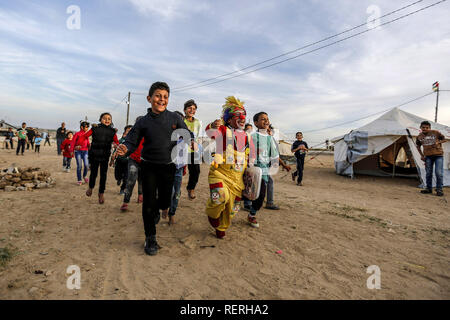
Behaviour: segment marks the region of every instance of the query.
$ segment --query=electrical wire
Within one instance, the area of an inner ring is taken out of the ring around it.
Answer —
[[[177,90],[172,90],[175,92],[179,92],[194,89],[211,85],[226,81],[232,79],[239,77],[261,70],[292,60],[297,58],[320,50],[342,42],[355,37],[366,33],[374,30],[378,28],[392,23],[410,16],[412,15],[430,8],[448,0],[441,0],[439,1],[427,6],[404,15],[389,21],[383,23],[376,27],[365,30],[344,38],[319,47],[314,49],[274,63],[261,67],[223,79],[215,81],[201,85]]]

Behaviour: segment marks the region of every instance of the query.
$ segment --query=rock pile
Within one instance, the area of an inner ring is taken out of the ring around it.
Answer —
[[[6,191],[29,191],[33,189],[40,189],[44,188],[53,187],[56,181],[52,178],[50,173],[44,170],[40,170],[40,168],[34,168],[30,167],[24,168],[19,168],[14,166],[4,169],[0,169],[0,190],[4,189]]]

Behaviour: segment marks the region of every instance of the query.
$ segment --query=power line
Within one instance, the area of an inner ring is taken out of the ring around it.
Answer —
[[[321,131],[337,127],[343,125],[355,122],[366,119],[379,114],[386,112],[395,108],[399,108],[400,107],[411,103],[421,99],[434,93],[435,92],[431,92],[426,94],[409,101],[406,102],[375,113],[353,120],[341,123],[331,126],[318,129],[303,131],[303,133],[308,133]]]
[[[388,13],[380,17],[364,23],[336,34],[327,37],[323,39],[298,48],[279,55],[262,61],[235,71],[227,73],[208,79],[183,86],[174,88],[174,90],[178,90],[186,88],[207,82],[231,75],[268,62],[304,49],[331,39],[352,31],[366,25],[370,22],[374,22],[380,19],[388,16],[403,10],[416,4],[424,1],[420,0],[403,7]]]
[[[197,86],[191,87],[185,89],[173,90],[177,92],[182,91],[198,88],[215,84],[246,75],[251,73],[271,67],[297,58],[317,51],[331,46],[347,40],[363,34],[369,32],[382,26],[387,25],[427,9],[437,5],[448,0],[442,0],[427,6],[394,19],[381,24],[379,26],[362,31],[355,34],[336,41],[328,44],[306,52],[294,56],[271,64],[230,77],[205,84]]]
[[[118,106],[120,104],[129,96],[127,94],[125,97],[112,108],[112,110],[115,110]]]

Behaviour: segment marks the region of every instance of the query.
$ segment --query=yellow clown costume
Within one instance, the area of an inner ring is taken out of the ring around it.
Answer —
[[[216,150],[213,161],[210,168],[208,179],[210,190],[210,196],[207,202],[206,211],[210,224],[216,229],[216,234],[218,238],[222,238],[231,224],[231,220],[240,209],[242,191],[244,188],[243,175],[247,166],[250,149],[249,145],[250,137],[243,131],[236,131],[232,128],[223,124],[211,135],[210,124],[206,129],[209,136],[216,140]],[[223,108],[222,119],[225,124],[234,116],[241,114],[245,117],[245,109],[242,102],[234,97],[228,97]]]

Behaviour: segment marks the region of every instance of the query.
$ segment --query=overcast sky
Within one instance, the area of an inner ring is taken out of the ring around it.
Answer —
[[[153,81],[166,81],[173,89],[233,71],[311,43],[365,22],[374,13],[366,12],[371,5],[378,6],[382,15],[415,1],[337,0],[330,1],[308,0],[303,1],[275,0],[254,1],[246,0],[166,0],[12,1],[0,0],[0,118],[14,124],[25,121],[31,126],[57,128],[63,120],[73,130],[86,115],[90,121],[97,121],[101,112],[111,111],[115,125],[121,134],[126,118],[126,104],[120,102],[129,91],[145,94]],[[168,110],[182,110],[183,102],[193,97],[198,103],[198,117],[205,123],[219,117],[225,96],[234,95],[245,101],[250,116],[259,111],[266,111],[275,126],[292,136],[292,132],[314,130],[373,114],[430,92],[433,81],[440,81],[442,89],[450,89],[450,0],[436,6],[346,41],[269,68],[210,86],[171,93]],[[373,117],[325,131],[305,133],[305,140],[315,144],[344,133],[377,118]],[[401,108],[428,119],[434,120],[435,94]],[[450,92],[441,92],[438,122],[450,125]],[[146,113],[147,105],[145,95],[132,95],[130,120]],[[69,30],[66,23],[71,14],[66,12],[70,4],[80,7],[80,29]],[[396,14],[382,19],[382,23],[438,1],[425,0],[420,3]],[[355,31],[367,30],[367,25]],[[333,40],[343,39],[349,33]]]

